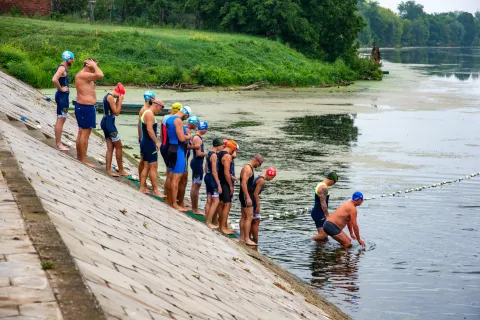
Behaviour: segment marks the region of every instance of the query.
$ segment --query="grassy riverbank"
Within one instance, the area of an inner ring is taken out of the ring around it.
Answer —
[[[376,72],[365,64],[360,62],[356,72],[340,60],[332,64],[310,59],[281,43],[252,36],[173,29],[147,29],[118,26],[69,23],[0,16],[0,67],[14,76],[36,87],[50,87],[52,74],[60,61],[61,52],[69,50],[75,53],[77,62],[72,69],[72,74],[79,70],[82,60],[90,56],[99,59],[100,65],[105,74],[104,83],[115,83],[119,81],[129,84],[158,84],[186,83],[203,84],[209,86],[225,86],[246,85],[259,81],[267,81],[273,85],[298,86],[318,85],[356,80],[366,73]]]

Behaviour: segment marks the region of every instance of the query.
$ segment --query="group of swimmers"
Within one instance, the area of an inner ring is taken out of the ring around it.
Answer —
[[[188,166],[192,171],[192,185],[190,193],[192,212],[206,216],[206,225],[213,229],[218,229],[226,235],[234,232],[227,222],[233,199],[234,185],[237,181],[235,174],[234,161],[239,151],[239,145],[235,141],[217,137],[213,139],[211,150],[205,151],[204,136],[208,131],[209,126],[206,121],[200,121],[192,112],[191,108],[177,103],[172,104],[171,113],[163,118],[159,130],[155,116],[165,108],[164,102],[156,98],[154,91],[146,90],[143,96],[145,102],[138,115],[138,137],[141,157],[138,168],[140,180],[140,192],[150,194],[146,179],[150,178],[152,191],[155,196],[165,198],[170,206],[182,212],[187,212],[184,201],[188,177]],[[312,238],[316,241],[325,241],[330,235],[346,248],[350,246],[352,239],[356,239],[361,245],[366,246],[360,237],[357,221],[357,207],[363,203],[363,195],[359,192],[354,193],[351,201],[344,203],[332,214],[328,213],[329,188],[338,181],[338,175],[332,171],[315,189],[315,204],[311,214],[317,228],[318,234]],[[266,181],[271,181],[277,174],[276,167],[270,167],[264,172],[255,177],[255,170],[265,162],[261,154],[257,154],[241,169],[239,199],[241,206],[240,241],[251,246],[257,246],[261,209],[260,195],[264,189]],[[95,82],[105,77],[96,59],[88,58],[83,61],[83,68],[75,75],[75,87],[77,91],[75,106],[75,114],[79,128],[76,141],[77,159],[86,165],[96,167],[86,159],[89,138],[92,129],[96,127],[96,102]],[[123,169],[122,154],[122,143],[115,124],[115,117],[119,115],[126,90],[119,82],[112,91],[106,94],[103,100],[104,115],[100,124],[107,144],[106,159],[106,170],[109,175],[116,177],[130,175]],[[70,149],[61,142],[62,133],[69,106],[69,93],[68,68],[74,63],[74,54],[68,50],[62,53],[62,62],[57,68],[52,80],[56,87],[57,119],[55,127],[56,146],[58,150],[65,151]],[[167,168],[164,190],[166,194],[162,194],[158,186],[158,153],[160,153]],[[207,199],[204,213],[198,208],[199,192],[203,181],[205,183]],[[114,150],[118,166],[117,170],[112,170],[112,161]],[[348,225],[350,238],[341,230]]]

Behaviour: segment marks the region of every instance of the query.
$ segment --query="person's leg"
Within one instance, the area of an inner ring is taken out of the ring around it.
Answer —
[[[180,181],[183,175],[183,173],[174,173],[173,172],[172,177],[170,184],[170,191],[171,189],[169,196],[171,196],[170,203],[172,207],[180,211],[185,212],[186,212],[186,209],[178,205],[176,202],[178,196],[179,186]]]
[[[219,218],[224,206],[224,204],[219,198],[219,202],[217,206],[213,216],[212,219],[212,224],[213,224],[219,227],[220,226],[219,222],[220,218]]]
[[[212,202],[210,206],[209,211],[207,211],[206,221],[206,225],[210,228],[214,229],[218,229],[219,227],[212,222],[210,222],[213,217],[213,216],[215,213],[219,204],[219,200],[218,196],[212,196]]]
[[[221,213],[220,212],[219,222],[220,228],[222,232],[223,233],[228,235],[229,234],[233,234],[233,230],[229,228],[228,227],[228,217],[230,210],[231,206],[231,202],[226,202],[224,201],[223,207]]]
[[[118,171],[119,175],[123,176],[127,176],[130,174],[124,170],[123,163],[123,146],[121,140],[116,140],[118,141],[113,142],[114,150],[115,148],[115,153],[118,169]]]
[[[248,208],[244,208],[245,214],[244,230],[245,234],[245,243],[248,245],[257,245],[256,242],[252,241],[250,238],[250,234],[254,211],[253,207],[246,207]]]
[[[207,193],[207,199],[205,207],[205,214],[207,215],[211,206],[212,200],[212,195]]]
[[[184,204],[184,200],[186,191],[186,187],[188,182],[188,172],[184,172],[181,177],[179,184],[178,197],[178,205],[181,207],[185,207]]]
[[[148,187],[147,188],[146,182],[150,169],[150,163],[144,161],[144,164],[143,169],[140,176],[140,187],[139,191],[143,193],[150,194]]]
[[[322,226],[321,228],[317,228],[318,233],[313,238],[312,236],[312,240],[317,241],[326,241],[328,240],[328,236],[324,231]]]
[[[248,237],[245,233],[245,224],[246,216],[245,209],[242,205],[241,210],[241,216],[239,225],[240,231],[240,240],[238,240],[242,243],[246,241],[244,240]]]
[[[341,244],[344,249],[351,247],[351,239],[346,233],[342,231],[340,234],[336,235],[333,236],[333,238]]]
[[[153,194],[156,196],[161,197],[165,197],[160,191],[158,187],[158,161],[157,161],[149,164],[150,170],[149,169],[150,178],[152,185]]]
[[[167,173],[165,181],[165,185],[164,189],[166,193],[166,197],[167,201],[168,204],[173,207],[171,192],[171,188],[172,174],[167,167]]]
[[[251,232],[252,240],[256,243],[258,244],[258,238],[259,226],[261,219],[259,218],[255,219],[253,219],[251,226]]]
[[[114,177],[118,177],[119,176],[116,172],[112,171],[112,161],[113,155],[114,145],[110,139],[106,139],[107,146],[106,157],[106,170],[107,174]]]
[[[56,144],[56,148],[61,151],[67,151],[70,149],[69,148],[62,144],[61,139],[62,141],[62,136],[64,124],[66,120],[66,117],[58,116],[57,117],[55,127],[55,134]]]
[[[77,160],[81,161],[82,145],[81,140],[82,142],[83,129],[82,129],[79,127],[78,129],[76,141],[76,146]]]
[[[199,197],[199,193],[201,185],[201,179],[199,183],[198,181],[194,179],[192,185],[190,195],[192,206],[192,211],[197,214],[202,214],[204,213],[200,211],[198,207]]]
[[[92,168],[96,168],[96,166],[88,162],[87,161],[86,156],[87,158],[88,147],[89,139],[92,129],[82,129],[83,133],[82,134],[82,138],[81,145],[82,143],[81,159],[80,161],[86,165],[92,167]]]

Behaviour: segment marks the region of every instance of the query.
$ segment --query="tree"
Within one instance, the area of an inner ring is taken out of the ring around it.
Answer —
[[[471,46],[476,36],[476,28],[474,18],[472,14],[466,12],[462,12],[458,17],[458,22],[459,22],[463,25],[465,33],[461,43],[462,46]]]
[[[427,25],[426,24],[424,19],[418,19],[412,22],[412,27],[413,45],[418,46],[426,46],[428,38],[429,38],[429,29]]]
[[[418,4],[414,1],[408,1],[404,2],[402,1],[397,7],[400,17],[404,19],[413,20],[417,19],[425,15],[424,10],[424,6],[420,4]]]

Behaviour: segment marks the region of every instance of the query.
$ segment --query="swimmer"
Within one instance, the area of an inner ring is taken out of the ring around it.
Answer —
[[[142,155],[144,163],[144,167],[140,179],[140,192],[149,194],[149,190],[145,187],[147,178],[149,175],[152,186],[154,196],[165,197],[158,188],[158,180],[157,176],[158,164],[158,152],[160,148],[160,143],[157,138],[157,122],[155,118],[155,115],[161,112],[164,107],[163,101],[156,99],[152,101],[152,105],[143,114],[141,118],[142,135],[140,145]]]
[[[155,94],[154,92],[150,90],[146,90],[143,95],[144,99],[144,104],[139,113],[137,125],[138,135],[138,141],[140,146],[142,135],[142,130],[141,119],[143,115],[144,112],[148,110],[153,103],[153,102],[155,98]],[[140,178],[144,168],[144,162],[141,147],[140,149],[140,159],[138,167],[138,175]],[[140,188],[144,189],[144,190],[148,188],[146,184],[143,187],[141,184]],[[145,182],[146,183],[146,179]]]
[[[181,110],[182,106],[183,105],[177,102],[172,105],[170,114],[164,116],[162,120],[160,133],[162,142],[160,149],[160,152],[165,164],[166,169],[165,176],[164,186],[164,190],[167,190],[169,182],[168,167],[168,163],[167,159],[169,143],[168,141],[168,137],[166,123],[169,117],[175,114]]]
[[[259,195],[264,191],[264,187],[265,181],[271,181],[276,176],[277,172],[274,167],[269,167],[264,174],[259,174],[253,182],[254,191],[252,201],[254,215],[253,220],[251,224],[251,231],[250,235],[253,241],[258,244],[258,239],[259,239],[258,235],[260,222],[261,218],[261,205]]]
[[[213,147],[208,153],[206,157],[205,170],[206,174],[204,180],[206,187],[207,197],[207,201],[205,209],[206,217],[206,225],[211,228],[216,230],[219,226],[211,222],[212,218],[216,211],[219,204],[219,195],[222,191],[220,182],[218,174],[218,168],[217,153],[223,150],[224,146],[221,138],[215,138],[213,141]]]
[[[352,239],[356,239],[361,246],[366,247],[365,243],[361,239],[357,219],[357,207],[363,203],[363,194],[360,192],[355,192],[352,196],[352,200],[344,203],[328,217],[323,226],[323,230],[325,234],[331,236],[345,248],[351,247]],[[346,233],[342,231],[347,224],[351,238],[346,235]]]
[[[186,165],[185,170],[179,183],[179,188],[177,200],[180,207],[184,207],[184,199],[188,182],[188,168],[189,160],[191,153],[193,149],[192,139],[189,140],[183,143],[184,153],[185,151]],[[193,137],[192,130],[197,130],[199,122],[198,116],[193,115],[188,118],[187,124],[184,128],[184,134],[189,135]]]
[[[122,143],[115,124],[115,117],[119,115],[126,91],[124,86],[119,82],[112,92],[106,94],[103,100],[104,115],[101,122],[101,127],[104,133],[106,144],[107,142],[106,161],[106,173],[113,177],[126,176],[129,174],[123,169],[122,150]],[[118,167],[118,174],[112,171],[112,161],[114,148]]]
[[[324,180],[316,186],[315,193],[315,199],[314,206],[311,212],[311,216],[315,223],[318,233],[311,239],[315,241],[323,240],[327,239],[326,235],[323,230],[323,225],[329,215],[328,209],[328,205],[330,194],[329,187],[335,185],[338,180],[338,175],[334,172],[330,172]]]
[[[231,177],[230,168],[232,157],[233,152],[237,150],[237,143],[233,140],[229,140],[227,143],[225,148],[217,154],[218,162],[218,172],[221,190],[223,191],[219,192],[220,196],[220,203],[222,207],[222,210],[220,214],[219,221],[220,230],[225,234],[233,234],[233,230],[227,227],[227,223],[234,191],[233,187],[233,183]]]
[[[95,168],[96,166],[86,161],[89,139],[92,129],[96,127],[96,101],[95,81],[102,79],[104,75],[96,60],[92,58],[87,58],[83,63],[83,68],[75,75],[75,85],[77,93],[75,108],[75,114],[79,128],[76,141],[77,155],[77,159],[85,165]]]
[[[55,132],[56,148],[61,151],[67,151],[70,149],[66,146],[61,143],[63,127],[67,117],[68,117],[69,101],[69,83],[68,68],[72,66],[74,62],[74,55],[71,51],[66,51],[62,53],[62,58],[63,62],[58,66],[54,75],[52,81],[57,89],[55,95],[55,101],[57,105],[57,117],[55,127]]]
[[[192,136],[185,134],[185,129],[182,122],[190,117],[191,109],[185,105],[181,110],[167,119],[166,123],[169,146],[167,157],[168,163],[168,174],[169,184],[167,190],[167,197],[170,206],[182,212],[186,212],[186,209],[177,204],[177,200],[180,180],[185,172],[186,163],[185,150],[183,147],[183,143],[188,143]]]
[[[241,205],[241,214],[242,212],[240,223],[240,241],[248,245],[256,246],[258,244],[250,239],[250,233],[253,217],[254,219],[253,198],[253,192],[255,191],[254,184],[255,177],[254,170],[255,169],[261,166],[264,161],[263,157],[259,154],[256,154],[242,169],[240,175],[240,187],[239,198]]]
[[[203,179],[204,172],[203,169],[203,164],[205,156],[208,155],[204,151],[204,147],[203,136],[207,133],[208,129],[208,123],[205,121],[201,121],[198,125],[198,130],[195,136],[193,137],[192,142],[193,157],[190,163],[190,167],[192,170],[192,185],[190,195],[192,206],[192,211],[197,214],[205,214],[198,209],[199,194],[200,189]]]

